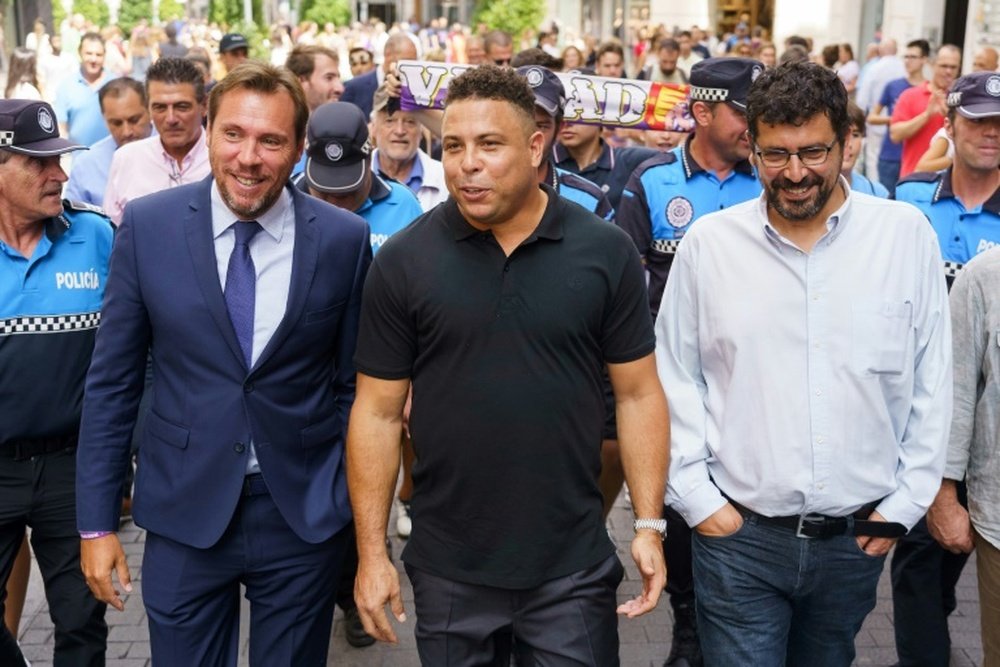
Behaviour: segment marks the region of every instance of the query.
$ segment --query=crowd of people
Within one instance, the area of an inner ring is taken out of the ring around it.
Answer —
[[[515,36],[485,26],[275,25],[264,43],[194,20],[98,30],[75,15],[54,35],[41,22],[9,59],[6,99],[0,101],[0,272],[0,373],[29,381],[0,394],[0,581],[6,582],[0,664],[24,663],[16,640],[29,560],[27,527],[53,616],[56,664],[104,664],[107,604],[121,611],[132,577],[116,530],[129,517],[147,531],[142,589],[154,661],[167,665],[236,665],[240,583],[251,601],[250,664],[325,665],[335,605],[342,607],[351,646],[398,640],[385,610],[406,619],[387,538],[392,510],[415,600],[417,645],[423,665],[618,664],[618,617],[646,614],[666,590],[675,625],[665,665],[848,665],[890,549],[897,649],[901,665],[948,665],[955,585],[971,550],[977,549],[985,665],[1000,665],[1000,452],[995,425],[999,323],[991,297],[1000,265],[1000,77],[995,49],[982,47],[964,77],[959,47],[882,38],[859,65],[851,48],[791,36],[779,48],[745,17],[718,39],[701,29],[641,29],[623,41],[561,38],[553,27]],[[695,129],[691,133],[565,122],[565,72],[676,85]],[[401,107],[401,59],[477,65],[448,81],[444,110]],[[643,578],[637,598],[615,605],[623,570],[603,524],[625,484],[635,516],[632,555]]]

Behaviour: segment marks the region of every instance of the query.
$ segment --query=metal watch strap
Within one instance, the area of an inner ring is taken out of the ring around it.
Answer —
[[[637,533],[639,530],[646,529],[656,531],[661,535],[661,538],[665,539],[667,531],[667,523],[665,519],[660,518],[658,519],[635,519],[633,523],[633,528]]]

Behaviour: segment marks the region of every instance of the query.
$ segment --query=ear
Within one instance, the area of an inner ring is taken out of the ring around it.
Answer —
[[[689,108],[690,113],[699,127],[706,127],[710,124],[713,117],[713,113],[709,105],[701,101],[693,101]]]
[[[950,140],[954,141],[954,126],[948,117],[949,116],[945,116],[944,123],[944,127],[947,135]]]
[[[545,157],[543,154],[545,142],[545,138],[542,132],[535,130],[529,138],[529,148],[531,155],[531,165],[537,169],[541,164]]]

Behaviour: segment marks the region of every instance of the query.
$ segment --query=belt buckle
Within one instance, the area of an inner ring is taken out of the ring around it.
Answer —
[[[810,513],[799,516],[795,534],[796,538],[809,539],[815,539],[819,535],[811,534],[807,534],[803,531],[811,527],[821,527],[825,522],[825,516],[818,514]]]

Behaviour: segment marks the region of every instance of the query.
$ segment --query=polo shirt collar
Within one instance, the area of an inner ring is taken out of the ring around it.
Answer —
[[[690,151],[690,145],[695,136],[692,132],[686,139],[679,149],[681,160],[687,180],[697,173],[706,171],[694,158]],[[735,164],[733,170],[737,172],[752,176],[754,175],[753,168],[748,159],[744,159]]]
[[[949,167],[944,173],[940,179],[931,203],[936,203],[942,198],[955,198],[952,182],[953,167]],[[988,200],[982,204],[982,209],[990,212],[996,215],[1000,215],[1000,188],[998,188]]]
[[[372,184],[369,194],[369,198],[372,202],[379,201],[388,197],[391,192],[391,188],[389,184],[385,182],[377,171],[378,170],[371,169],[372,179]]]
[[[561,240],[563,236],[562,222],[557,215],[558,204],[560,200],[559,196],[552,187],[544,183],[540,183],[539,187],[544,191],[548,198],[547,206],[539,223],[535,229],[523,243],[528,243],[538,239]],[[451,230],[455,241],[461,241],[490,232],[475,228],[464,219],[454,199],[450,198],[444,203],[445,222]]]

